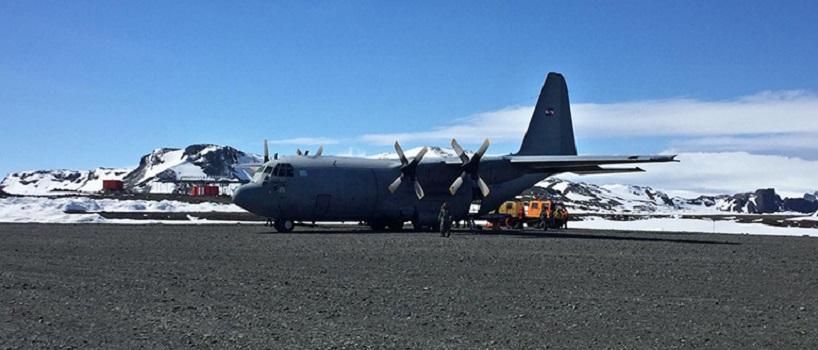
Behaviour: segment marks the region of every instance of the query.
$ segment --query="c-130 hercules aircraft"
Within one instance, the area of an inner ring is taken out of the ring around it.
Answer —
[[[315,155],[301,154],[269,159],[266,141],[264,164],[259,165],[251,183],[243,185],[233,193],[233,202],[246,210],[272,220],[277,231],[288,232],[293,229],[295,221],[364,221],[377,231],[387,228],[393,231],[401,230],[405,221],[411,221],[416,230],[432,229],[438,226],[438,215],[444,202],[453,220],[466,220],[473,200],[481,201],[477,216],[488,213],[545,178],[558,173],[594,174],[644,171],[639,168],[604,168],[600,165],[663,162],[674,161],[674,156],[655,155],[643,156],[577,156],[566,82],[560,73],[548,73],[520,148],[517,153],[500,156],[483,156],[490,145],[488,138],[472,156],[467,155],[454,139],[450,142],[458,158],[422,159],[428,148],[421,149],[412,159],[407,159],[397,141],[394,146],[400,159],[374,159],[350,157],[322,156],[321,147]]]

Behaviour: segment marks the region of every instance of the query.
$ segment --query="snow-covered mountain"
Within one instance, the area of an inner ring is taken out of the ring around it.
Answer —
[[[242,152],[232,147],[206,144],[188,146],[184,149],[166,148],[156,149],[142,157],[137,167],[116,169],[100,168],[88,171],[60,170],[41,170],[10,173],[0,184],[0,189],[8,194],[21,195],[52,195],[99,192],[102,188],[102,180],[123,180],[126,189],[136,192],[165,193],[172,193],[180,189],[177,184],[179,180],[222,180],[235,183],[225,185],[226,194],[240,182],[247,182],[251,176],[250,170],[242,165],[260,163],[263,159],[258,155]]]
[[[429,146],[427,152],[424,156],[424,159],[438,158],[457,157],[457,154],[451,149],[443,148],[435,146]],[[387,152],[369,156],[366,158],[377,159],[397,159],[398,157],[396,152]],[[422,146],[404,150],[404,153],[407,158],[411,158],[418,154],[423,147]],[[465,152],[469,155],[474,153],[467,150]]]
[[[0,184],[0,189],[7,193],[19,195],[51,195],[74,192],[96,192],[102,190],[102,180],[122,180],[132,169],[108,168],[98,168],[90,171],[56,170],[46,170],[26,171],[9,174]]]
[[[761,189],[754,192],[708,196],[701,196],[693,198],[672,197],[663,192],[650,187],[618,184],[600,185],[565,180],[553,176],[539,183],[524,193],[524,196],[534,196],[551,198],[562,203],[577,212],[640,213],[676,213],[680,212],[711,213],[733,212],[738,213],[763,213],[792,212],[811,213],[818,210],[818,202],[813,195],[807,194],[802,198],[791,198],[781,199],[773,189]]]
[[[201,144],[188,146],[184,149],[163,148],[157,149],[142,157],[138,166],[126,175],[123,179],[126,187],[134,190],[155,193],[173,193],[176,189],[176,182],[180,180],[193,180],[204,179],[243,182],[249,181],[252,175],[250,169],[241,165],[262,163],[262,158],[257,155],[243,152],[229,146],[222,146]]]

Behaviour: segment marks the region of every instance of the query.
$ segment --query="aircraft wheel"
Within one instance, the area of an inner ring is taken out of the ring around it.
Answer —
[[[294,227],[294,222],[290,220],[286,220],[280,219],[275,221],[274,226],[277,231],[281,233],[285,233],[293,231]]]
[[[404,223],[403,221],[395,221],[388,224],[387,225],[388,227],[391,232],[398,232],[402,231]]]

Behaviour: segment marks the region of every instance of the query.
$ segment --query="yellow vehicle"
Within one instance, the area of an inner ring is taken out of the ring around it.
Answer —
[[[548,219],[552,212],[552,201],[537,199],[525,202],[518,200],[506,201],[499,207],[496,213],[492,213],[492,218],[488,220],[491,228],[498,229],[502,227],[517,228],[522,228],[522,222],[530,227],[541,227],[540,215],[544,210]]]
[[[542,212],[545,211],[547,217],[550,217],[550,213],[552,212],[552,201],[548,200],[532,200],[527,203],[528,211],[527,209],[526,216],[528,218],[535,219],[539,219]]]

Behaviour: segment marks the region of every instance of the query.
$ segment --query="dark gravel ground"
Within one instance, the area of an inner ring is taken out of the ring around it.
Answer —
[[[0,225],[0,348],[570,348],[615,349],[648,348],[816,349],[818,340],[818,238],[588,231],[572,230],[544,233],[476,235],[460,231],[447,240],[430,233],[372,233],[352,228],[306,229],[292,234],[272,234],[260,225],[209,226],[17,225]]]

